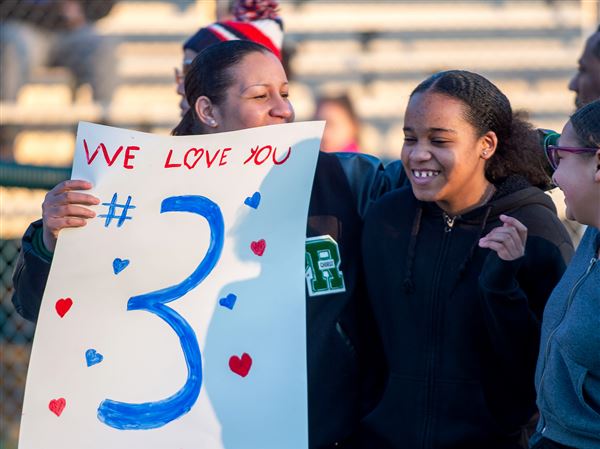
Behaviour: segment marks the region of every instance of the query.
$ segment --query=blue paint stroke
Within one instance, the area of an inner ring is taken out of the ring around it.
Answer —
[[[130,220],[133,218],[127,215],[128,211],[137,207],[131,204],[131,199],[133,198],[129,195],[125,204],[118,204],[117,200],[118,198],[117,193],[114,193],[110,203],[102,203],[103,206],[108,206],[108,210],[107,214],[102,214],[97,217],[106,218],[104,226],[107,227],[109,226],[113,219],[118,218],[117,227],[121,227],[126,220]],[[115,212],[117,208],[121,208],[122,210],[120,215],[117,215]]]
[[[86,363],[89,368],[90,367],[94,365],[98,364],[102,362],[104,358],[102,354],[98,353],[95,349],[89,349],[85,351]]]
[[[230,293],[225,297],[220,299],[219,302],[220,305],[227,308],[231,310],[233,310],[235,304],[238,297],[234,294]]]
[[[255,192],[252,196],[253,197],[247,197],[243,203],[252,208],[257,209],[260,203],[261,199],[261,195],[259,192]]]
[[[130,264],[130,260],[129,259],[125,259],[115,258],[113,262],[113,270],[115,275],[119,274],[122,271]]]
[[[167,198],[162,202],[161,213],[170,212],[188,212],[198,214],[206,218],[210,227],[210,243],[206,255],[193,273],[176,285],[145,294],[131,297],[128,302],[127,310],[145,310],[155,314],[162,319],[172,328],[179,338],[184,355],[188,371],[186,383],[179,391],[167,398],[159,401],[136,404],[120,402],[109,399],[103,400],[98,409],[98,419],[109,426],[121,430],[142,430],[158,428],[187,413],[195,403],[199,395],[202,383],[201,353],[195,332],[184,318],[165,304],[180,298],[200,284],[214,268],[220,257],[224,241],[224,220],[219,206],[203,196],[177,196]]]

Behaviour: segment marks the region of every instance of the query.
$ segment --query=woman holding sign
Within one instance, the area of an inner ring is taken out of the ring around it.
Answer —
[[[361,257],[357,246],[362,228],[362,214],[371,200],[404,181],[397,163],[384,172],[378,160],[370,156],[349,154],[337,155],[321,153],[318,161],[309,210],[306,250],[307,270],[312,270],[307,278],[307,314],[309,410],[310,448],[351,447],[360,416],[370,407],[369,399],[377,395],[379,381],[377,368],[379,359],[371,348],[379,346],[371,343],[376,334],[368,318],[363,281],[360,273]],[[185,91],[191,107],[173,133],[177,135],[216,133],[291,122],[295,116],[289,99],[287,79],[280,61],[266,47],[247,41],[237,40],[215,44],[202,51],[191,64],[185,80]],[[23,251],[15,275],[15,293],[13,300],[18,311],[27,318],[36,319],[58,233],[65,228],[82,226],[95,214],[85,206],[99,204],[96,198],[80,191],[92,188],[89,183],[82,181],[65,181],[48,193],[44,206],[43,220],[32,225],[24,238]],[[323,272],[314,268],[313,260],[325,247],[337,263],[326,275],[336,282],[320,282]],[[361,389],[368,391],[361,396]]]
[[[437,73],[421,83],[412,93],[405,113],[402,159],[411,185],[385,195],[370,210],[365,220],[363,247],[367,284],[390,372],[387,386],[381,401],[365,421],[369,444],[380,449],[413,447],[515,449],[519,447],[520,430],[536,412],[533,379],[539,341],[541,316],[546,300],[562,274],[572,253],[572,244],[557,216],[552,200],[536,187],[549,183],[535,130],[513,113],[508,99],[496,86],[478,74],[457,70]]]

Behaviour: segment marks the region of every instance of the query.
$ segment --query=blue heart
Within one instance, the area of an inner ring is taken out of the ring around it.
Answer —
[[[252,208],[257,209],[260,203],[261,199],[261,195],[259,192],[255,192],[252,196],[253,197],[247,197],[244,202],[244,204],[245,204]]]
[[[90,367],[103,361],[103,355],[99,353],[94,349],[88,349],[85,353],[86,358],[87,366]]]
[[[220,299],[219,302],[220,305],[229,309],[232,310],[236,302],[237,298],[238,297],[234,294],[230,293],[225,297]]]
[[[113,262],[113,270],[115,275],[116,275],[126,268],[129,264],[131,260],[125,259],[115,258]]]

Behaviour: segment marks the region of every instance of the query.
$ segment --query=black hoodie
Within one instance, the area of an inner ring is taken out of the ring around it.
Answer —
[[[364,422],[367,431],[365,447],[384,449],[436,448],[485,449],[517,447],[520,429],[535,412],[535,393],[533,379],[538,350],[541,317],[546,300],[561,276],[573,250],[568,234],[558,219],[551,199],[539,189],[530,186],[521,178],[510,178],[497,186],[496,194],[487,204],[458,217],[451,223],[436,204],[417,201],[410,187],[387,194],[372,207],[365,220],[362,243],[367,286],[389,368],[387,387],[380,402]],[[478,246],[479,239],[496,227],[501,226],[500,213],[517,218],[529,229],[525,256],[511,262],[502,261],[495,252]]]

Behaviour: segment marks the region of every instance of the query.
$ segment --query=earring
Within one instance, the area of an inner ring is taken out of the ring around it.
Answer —
[[[488,150],[484,150],[482,154],[484,157],[487,157],[488,152],[486,151]]]
[[[212,119],[209,121],[209,125],[212,127],[216,127],[217,125],[217,124],[216,120]]]

